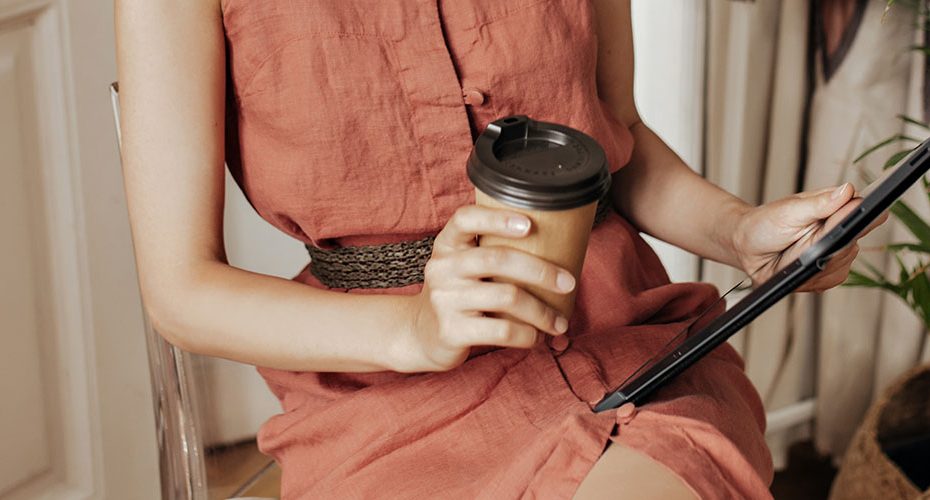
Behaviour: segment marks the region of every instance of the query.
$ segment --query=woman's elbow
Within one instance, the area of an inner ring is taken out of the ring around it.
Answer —
[[[191,292],[184,288],[190,288],[182,283],[167,283],[163,282],[142,287],[142,294],[143,308],[151,328],[167,342],[185,351],[201,354],[205,348],[202,339],[197,338],[196,329],[191,328],[189,322],[190,310],[189,312],[190,301],[183,298]]]

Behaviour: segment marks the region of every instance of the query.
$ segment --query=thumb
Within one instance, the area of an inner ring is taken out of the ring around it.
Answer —
[[[806,224],[825,219],[830,216],[850,201],[855,193],[850,183],[845,183],[834,189],[826,189],[812,196],[799,198],[797,203],[794,204],[792,218],[801,224]]]

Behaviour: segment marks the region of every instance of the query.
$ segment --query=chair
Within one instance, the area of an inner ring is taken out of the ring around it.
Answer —
[[[223,481],[223,486],[232,496],[217,492],[218,488],[208,482],[209,452],[204,448],[203,413],[202,374],[196,368],[196,356],[170,344],[154,330],[146,316],[145,334],[152,388],[159,462],[162,497],[167,500],[206,500],[236,497],[246,492],[258,478],[267,473],[274,465],[273,461],[267,458],[255,466],[255,470],[241,474],[241,480]],[[121,146],[120,112],[118,97],[118,83],[114,83],[109,87],[118,142]]]

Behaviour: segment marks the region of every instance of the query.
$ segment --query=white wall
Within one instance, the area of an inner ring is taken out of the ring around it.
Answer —
[[[702,172],[703,166],[705,26],[706,12],[706,0],[633,0],[633,25],[636,63],[635,97],[639,111],[645,122],[661,137],[697,172]],[[698,280],[699,262],[696,257],[653,238],[647,238],[664,263],[673,282]]]

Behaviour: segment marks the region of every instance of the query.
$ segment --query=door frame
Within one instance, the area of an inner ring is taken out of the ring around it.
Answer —
[[[90,0],[78,7],[65,0],[0,0],[0,30],[29,30],[28,71],[24,71],[23,135],[25,146],[35,152],[25,168],[35,169],[43,212],[38,218],[37,233],[48,279],[40,288],[48,317],[40,337],[44,400],[51,457],[45,471],[3,494],[0,498],[159,498],[157,447],[143,332],[143,321],[107,88],[115,76],[112,1]]]

